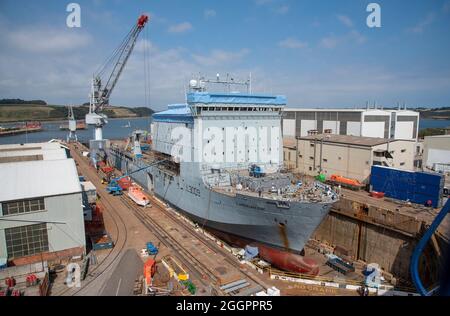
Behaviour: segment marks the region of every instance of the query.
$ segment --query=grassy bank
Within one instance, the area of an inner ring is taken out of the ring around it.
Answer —
[[[11,122],[36,121],[59,121],[67,119],[67,108],[63,106],[53,105],[31,104],[0,104],[0,123]],[[144,107],[131,108],[118,106],[111,106],[102,111],[110,118],[124,118],[147,117],[154,113],[152,109]],[[78,106],[73,108],[75,117],[78,120],[84,119],[89,110],[89,106],[83,105],[85,106]]]

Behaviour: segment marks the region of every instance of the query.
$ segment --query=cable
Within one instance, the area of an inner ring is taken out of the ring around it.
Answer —
[[[114,50],[109,58],[107,58],[103,64],[101,64],[95,72],[96,73],[100,76],[103,74],[106,69],[106,66],[111,63],[111,62],[113,59],[123,47],[126,41],[126,40],[130,35],[134,28],[132,28],[122,40],[119,46]]]
[[[424,286],[420,278],[419,271],[419,260],[428,242],[439,226],[442,221],[445,217],[450,211],[450,198],[436,217],[428,229],[418,243],[414,251],[411,259],[410,268],[411,276],[414,284],[418,292],[423,296],[428,296],[431,294]]]

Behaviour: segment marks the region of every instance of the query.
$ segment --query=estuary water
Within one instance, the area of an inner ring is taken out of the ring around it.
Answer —
[[[46,142],[52,139],[67,139],[68,131],[60,130],[60,125],[67,124],[67,120],[66,122],[46,122],[42,123],[43,131],[39,132],[22,134],[17,135],[0,137],[0,144],[12,144],[27,143]],[[103,137],[106,139],[123,139],[130,135],[135,130],[139,129],[149,131],[150,129],[151,117],[145,117],[142,118],[108,119],[108,124],[103,129]],[[88,126],[88,129],[84,130],[78,130],[76,133],[79,141],[84,142],[94,138],[94,130],[92,126]],[[12,125],[10,124],[0,124],[3,126]]]
[[[151,117],[145,117],[142,118],[109,119],[107,124],[103,129],[103,135],[105,139],[122,139],[127,137],[135,130],[139,129],[147,131],[150,129]],[[12,136],[0,137],[0,144],[11,144],[26,143],[45,142],[54,138],[59,139],[66,139],[68,131],[63,131],[59,129],[60,125],[68,122],[46,122],[42,124],[44,130],[40,132],[16,135]],[[419,129],[430,128],[444,128],[450,126],[450,120],[421,119],[419,125]],[[81,130],[77,131],[78,140],[82,142],[88,142],[89,139],[93,139],[94,131],[92,126],[90,126],[85,130]],[[7,126],[12,124],[0,124],[3,126]]]

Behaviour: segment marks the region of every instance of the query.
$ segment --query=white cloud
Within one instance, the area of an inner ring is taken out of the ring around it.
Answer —
[[[204,66],[213,66],[226,64],[238,62],[243,58],[250,53],[249,49],[244,48],[239,51],[235,52],[222,50],[218,49],[213,50],[209,55],[203,55],[193,54],[192,57],[199,65]]]
[[[79,32],[79,30],[66,29],[40,28],[24,28],[16,31],[9,32],[7,35],[7,39],[10,44],[17,49],[27,51],[38,53],[55,53],[80,49],[88,45],[92,40],[90,34]]]
[[[367,38],[362,35],[362,34],[355,30],[353,30],[349,33],[348,37],[352,40],[356,41],[357,43],[362,44],[366,42],[367,40]]]
[[[211,9],[208,9],[204,11],[204,17],[208,19],[208,18],[212,18],[216,16],[217,14],[215,10]]]
[[[344,15],[337,15],[338,20],[343,24],[348,27],[353,27],[353,23],[351,19],[348,16]]]
[[[291,37],[292,38],[287,38],[283,40],[278,43],[278,46],[285,48],[296,49],[304,48],[308,47],[308,43],[299,40]]]
[[[413,33],[420,34],[424,32],[426,28],[434,22],[436,17],[434,13],[432,12],[430,12],[420,21],[413,27],[409,28],[408,30]]]
[[[319,43],[319,46],[324,48],[331,49],[343,44],[353,44],[351,43],[361,44],[365,43],[367,40],[365,36],[364,36],[359,32],[355,30],[351,30],[350,32],[341,36],[338,36],[332,35],[322,38]]]
[[[157,51],[157,47],[150,41],[146,39],[139,39],[136,43],[134,50],[134,52],[144,53],[146,52],[151,53]]]
[[[288,13],[290,8],[289,7],[288,5],[283,5],[281,6],[275,10],[276,13],[281,14],[286,14]]]
[[[184,22],[179,24],[173,25],[168,28],[168,32],[173,33],[183,33],[192,30],[193,28],[192,24],[189,22]]]
[[[329,49],[334,48],[338,45],[339,41],[338,37],[330,36],[328,37],[322,38],[320,41],[320,46]]]

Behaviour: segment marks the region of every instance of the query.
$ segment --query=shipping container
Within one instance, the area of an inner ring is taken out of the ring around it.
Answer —
[[[371,177],[370,183],[373,191],[382,192],[388,197],[400,200],[407,201],[418,204],[424,204],[431,199],[433,207],[441,207],[441,200],[444,184],[444,180],[443,175],[435,173],[423,172],[414,172],[379,166],[372,166]]]

